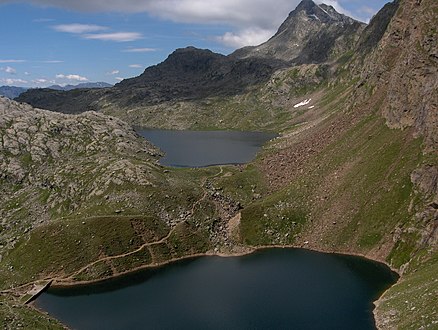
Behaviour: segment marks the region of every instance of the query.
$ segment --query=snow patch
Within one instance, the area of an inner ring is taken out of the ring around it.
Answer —
[[[309,104],[312,99],[307,99],[303,101],[295,105],[294,104],[294,108],[296,108],[307,105],[308,104]]]
[[[312,109],[316,106],[311,106],[307,109]]]
[[[331,17],[331,15],[319,5],[318,6],[319,8],[330,17]]]

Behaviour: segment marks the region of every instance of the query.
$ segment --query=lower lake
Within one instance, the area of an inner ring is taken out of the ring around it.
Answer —
[[[383,291],[396,281],[397,275],[384,265],[358,257],[319,253],[300,249],[266,249],[247,256],[226,258],[216,257],[205,257],[183,260],[160,268],[146,270],[117,279],[89,286],[60,289],[51,288],[35,301],[36,306],[58,319],[73,329],[264,329],[375,329],[372,312],[373,303]]]
[[[165,156],[159,161],[163,165],[177,167],[202,167],[215,165],[234,164],[240,164],[247,163],[254,159],[256,154],[263,145],[269,140],[277,136],[276,134],[259,132],[219,131],[185,131],[163,130],[144,129],[138,128],[137,133],[142,136],[165,152]]]

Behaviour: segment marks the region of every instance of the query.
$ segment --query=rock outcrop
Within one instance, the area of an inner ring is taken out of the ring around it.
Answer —
[[[93,112],[87,112],[78,116],[61,114],[39,109],[0,97],[0,183],[2,188],[0,194],[0,244],[7,249],[13,246],[16,242],[13,235],[19,237],[31,229],[48,221],[52,218],[70,214],[87,204],[102,203],[104,193],[110,198],[112,186],[152,186],[155,179],[154,175],[158,172],[157,162],[159,151],[149,143],[137,135],[130,126],[118,119]],[[120,190],[116,193],[117,198],[122,197],[125,193]]]
[[[399,7],[394,17],[389,24],[378,45],[367,58],[362,69],[362,82],[374,86],[375,90],[382,89],[386,91],[386,96],[382,107],[384,116],[390,127],[403,129],[409,127],[414,127],[417,133],[425,136],[426,151],[438,151],[438,40],[436,36],[436,13],[438,9],[438,3],[433,0],[424,0],[422,1],[399,1],[387,6]]]

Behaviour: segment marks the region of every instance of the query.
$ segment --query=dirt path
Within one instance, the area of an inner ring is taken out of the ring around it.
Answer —
[[[70,275],[67,277],[62,278],[62,280],[72,280],[73,278],[87,269],[100,262],[108,261],[116,259],[125,257],[136,253],[141,251],[146,248],[148,248],[151,246],[163,243],[170,237],[177,228],[179,224],[172,228],[166,236],[161,239],[157,241],[146,243],[142,245],[138,248],[132,251],[117,255],[104,257],[96,260],[83,267],[74,273]],[[184,223],[186,221],[184,221],[180,223]]]

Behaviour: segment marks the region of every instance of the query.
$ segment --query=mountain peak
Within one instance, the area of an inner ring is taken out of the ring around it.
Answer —
[[[349,17],[339,13],[331,6],[322,4],[318,6],[313,0],[302,0],[294,10],[289,15],[279,28],[276,34],[268,41],[258,46],[252,47],[246,47],[235,52],[233,56],[239,58],[247,58],[251,57],[272,58],[298,63],[319,63],[328,60],[332,54],[334,46],[345,50],[352,44],[350,39],[360,30],[364,28],[365,25]]]
[[[314,6],[318,6],[313,2],[315,1],[309,0],[302,0],[298,5],[295,10],[295,11],[308,10],[314,7]]]
[[[336,11],[336,9],[332,6],[324,4],[317,5],[314,1],[310,0],[302,0],[296,8],[296,9],[292,11],[287,19],[280,28],[291,20],[295,20],[302,16],[303,12],[308,18],[318,20],[324,23],[333,23],[352,24],[355,20]]]

